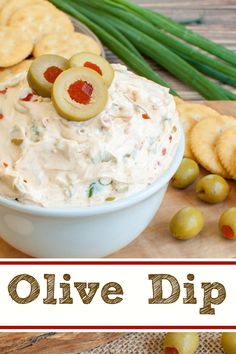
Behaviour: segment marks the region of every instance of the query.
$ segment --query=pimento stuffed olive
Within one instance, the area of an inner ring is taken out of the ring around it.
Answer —
[[[108,61],[103,58],[102,57],[95,54],[84,52],[82,53],[76,54],[71,58],[69,62],[71,67],[85,67],[95,71],[100,75],[101,75],[108,87],[110,86],[113,80],[114,76],[114,71],[112,67],[108,62]]]
[[[108,89],[101,75],[90,69],[82,67],[80,68],[71,68],[60,74],[53,85],[52,98],[54,105],[59,114],[68,120],[79,121],[84,121],[96,116],[98,114],[103,110],[107,102],[108,96]]]
[[[164,354],[194,354],[196,351],[198,347],[199,343],[199,338],[197,333],[191,332],[174,332],[172,333],[167,333],[164,343]]]
[[[27,78],[30,87],[39,95],[43,97],[51,97],[52,87],[57,77],[65,70],[69,68],[69,61],[61,56],[55,55],[42,55],[35,59],[31,65],[29,69]]]
[[[225,211],[221,216],[219,220],[219,227],[221,232],[224,237],[230,240],[235,240],[236,238],[236,206]]]

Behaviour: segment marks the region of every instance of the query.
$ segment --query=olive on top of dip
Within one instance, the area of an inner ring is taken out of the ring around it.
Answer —
[[[178,116],[174,100],[166,88],[130,72],[123,65],[112,65],[114,72],[114,78],[108,90],[108,96],[104,109],[97,115],[86,121],[73,121],[65,119],[60,115],[49,97],[42,97],[33,92],[28,83],[26,72],[17,75],[0,86],[0,195],[9,198],[15,199],[22,203],[37,205],[45,207],[87,206],[114,201],[131,195],[145,188],[156,180],[170,165],[175,155],[179,141]]]

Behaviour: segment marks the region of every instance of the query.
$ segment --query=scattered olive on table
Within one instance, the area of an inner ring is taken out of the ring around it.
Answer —
[[[177,171],[173,177],[171,183],[174,188],[180,189],[184,189],[191,185],[197,178],[199,176],[199,172],[200,172],[198,164],[193,160],[188,158],[184,158],[181,163]]]
[[[228,184],[224,178],[218,175],[212,174],[205,176],[198,181],[196,185],[196,192],[199,199],[207,203],[213,204],[222,202],[228,197],[230,189]]]
[[[236,206],[225,211],[221,216],[219,220],[219,227],[221,232],[224,237],[230,240],[232,240],[236,239]]]
[[[221,336],[221,344],[223,349],[225,353],[226,354],[235,354],[236,352],[236,332],[223,332]]]
[[[171,233],[174,237],[179,239],[184,240],[190,239],[196,236],[200,233],[204,226],[204,217],[201,211],[193,207],[186,207],[177,212],[172,219],[170,225],[170,229]]]
[[[170,332],[172,333],[167,333],[164,342],[164,354],[194,354],[196,351],[198,347],[199,343],[199,337],[197,333],[193,332]]]

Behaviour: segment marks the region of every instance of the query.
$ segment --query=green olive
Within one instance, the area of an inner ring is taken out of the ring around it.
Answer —
[[[60,74],[55,81],[52,91],[52,99],[55,108],[60,115],[68,120],[79,121],[84,121],[94,117],[103,111],[106,105],[108,98],[108,89],[101,75],[94,71],[85,67],[73,67]]]
[[[199,343],[199,338],[197,333],[193,332],[170,332],[172,333],[167,333],[165,338],[164,345],[164,354],[194,354],[196,351],[198,347]]]
[[[12,138],[14,139],[11,139],[12,144],[16,145],[17,146],[21,145],[22,144],[24,140],[22,139]]]
[[[236,207],[233,207],[224,212],[221,216],[219,220],[219,227],[221,231],[223,236],[228,239],[232,240],[236,239]]]
[[[235,354],[236,352],[236,332],[225,332],[227,333],[222,333],[221,340],[222,347],[225,353],[228,354]]]
[[[73,55],[69,62],[71,67],[86,67],[97,72],[100,76],[101,75],[108,87],[110,86],[113,80],[114,76],[114,70],[107,60],[100,56],[92,53],[86,52],[82,52],[77,54]]]
[[[212,204],[221,202],[225,200],[229,194],[229,186],[225,179],[222,177],[218,175],[211,174],[206,176],[205,176],[199,180],[196,186],[196,191],[198,198],[205,202],[210,203]]]
[[[173,236],[179,239],[184,240],[190,239],[196,236],[200,233],[203,228],[204,224],[204,217],[201,211],[193,207],[186,207],[177,212],[172,219],[170,225],[170,230]]]
[[[43,97],[50,97],[53,85],[57,77],[65,70],[69,68],[69,61],[63,57],[56,55],[48,54],[46,55],[42,55],[36,58],[31,65],[28,72],[27,79],[30,87],[39,95]]]
[[[173,177],[172,180],[172,186],[178,189],[183,189],[187,187],[193,183],[195,181],[199,174],[199,168],[197,163],[193,160],[188,158],[184,158],[181,163],[177,171]]]

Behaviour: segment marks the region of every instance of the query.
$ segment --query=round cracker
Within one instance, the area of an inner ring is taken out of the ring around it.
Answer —
[[[41,37],[45,34],[50,33],[74,33],[74,27],[69,17],[63,12],[53,8],[49,7],[45,10],[45,6],[36,4],[34,5],[29,5],[24,7],[24,11],[20,10],[16,11],[11,17],[9,21],[9,25],[14,27],[18,27],[25,32],[29,33],[33,41],[35,42]]]
[[[234,126],[224,131],[221,135],[217,141],[216,148],[219,158],[222,164],[225,168],[231,177],[236,180],[236,126]]]
[[[32,64],[33,60],[27,59],[14,66],[3,69],[0,70],[0,83],[3,83],[9,81],[14,76],[20,73],[26,72],[28,71],[31,64]]]
[[[188,158],[194,158],[194,157],[191,150],[190,139],[190,133],[192,129],[197,123],[199,121],[206,118],[211,117],[216,117],[221,115],[218,112],[207,106],[202,104],[198,104],[181,101],[177,100],[176,103],[178,113],[184,129],[185,135],[185,151],[184,156]]]
[[[20,62],[26,58],[31,54],[33,47],[33,43],[29,35],[20,31],[20,30],[16,31],[14,28],[6,27],[0,27],[0,43],[4,43],[0,48],[0,67],[7,67],[12,66]]]
[[[196,160],[206,169],[212,173],[220,175],[227,178],[231,178],[221,163],[216,150],[216,144],[219,137],[225,130],[236,125],[236,121],[235,118],[227,116],[220,116],[218,117],[210,117],[202,120],[195,125],[191,131],[190,135],[190,139],[191,149],[194,155]]]
[[[6,5],[9,0],[0,0],[0,10]]]
[[[9,20],[13,14],[15,12],[20,9],[23,11],[25,6],[35,4],[39,4],[55,8],[52,4],[45,0],[10,0],[6,2],[2,9],[0,13],[0,25],[8,25]]]
[[[46,35],[41,38],[35,45],[33,52],[33,56],[37,57],[44,54],[55,54],[60,55],[68,59],[69,59],[75,54],[81,52],[90,52],[99,55],[101,54],[101,49],[98,43],[92,38],[82,33],[75,32],[71,34],[63,34],[63,35],[55,33]]]

